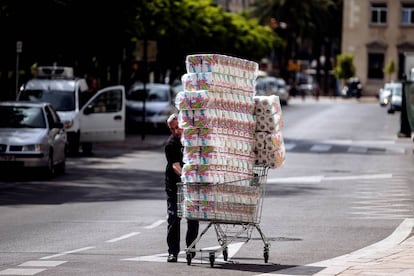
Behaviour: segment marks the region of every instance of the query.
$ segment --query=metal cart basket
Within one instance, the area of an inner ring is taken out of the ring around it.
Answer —
[[[178,183],[177,201],[178,207],[178,215],[183,218],[210,222],[193,243],[186,248],[186,256],[187,264],[191,266],[192,255],[196,252],[208,252],[211,267],[214,267],[215,257],[215,253],[221,252],[225,262],[228,258],[228,245],[236,240],[250,240],[253,230],[256,229],[260,235],[264,245],[264,263],[268,262],[270,245],[259,225],[261,217],[262,207],[266,181],[269,167],[264,166],[254,166],[252,177],[230,182],[218,183]],[[213,225],[214,227],[219,245],[218,249],[195,249],[196,245],[204,235]]]

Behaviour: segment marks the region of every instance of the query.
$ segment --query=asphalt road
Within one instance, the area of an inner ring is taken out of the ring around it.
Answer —
[[[178,264],[166,264],[166,207],[163,177],[165,162],[162,145],[167,135],[146,135],[144,141],[140,135],[129,135],[126,143],[97,145],[93,156],[83,156],[68,159],[67,174],[50,181],[38,180],[30,176],[20,176],[14,179],[0,180],[0,276],[13,270],[19,275],[54,275],[180,275],[200,273],[204,275],[258,275],[264,273],[276,273],[290,267],[297,267],[343,255],[382,240],[393,232],[404,219],[414,217],[414,185],[411,180],[414,175],[412,144],[409,139],[396,138],[399,127],[399,113],[389,114],[374,101],[366,101],[321,99],[320,101],[295,99],[284,110],[284,135],[287,152],[285,164],[281,168],[269,171],[260,225],[271,245],[268,264],[263,261],[263,241],[254,228],[248,242],[236,241],[229,248],[229,259],[226,263],[218,253],[214,268],[209,268],[208,253],[198,253],[191,266],[186,265],[185,255],[181,255]],[[197,248],[210,248],[218,245],[214,229],[210,228],[197,244]],[[226,233],[230,233],[235,229],[229,224]],[[200,230],[207,229],[207,222],[203,222]],[[182,222],[183,236],[187,225]]]

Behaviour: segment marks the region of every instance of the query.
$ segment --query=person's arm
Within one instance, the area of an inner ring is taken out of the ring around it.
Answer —
[[[177,175],[181,176],[182,170],[182,166],[181,168],[180,162],[176,162],[172,164],[172,166],[174,170]]]

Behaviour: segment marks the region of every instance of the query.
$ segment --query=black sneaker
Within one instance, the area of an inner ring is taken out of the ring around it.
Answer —
[[[167,259],[167,262],[177,262],[177,255],[170,254]]]

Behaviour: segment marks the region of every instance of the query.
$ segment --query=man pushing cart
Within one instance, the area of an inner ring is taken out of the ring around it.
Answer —
[[[270,245],[259,225],[268,170],[282,165],[285,159],[285,151],[282,132],[282,114],[279,98],[275,96],[255,96],[255,81],[258,69],[258,63],[233,57],[212,54],[186,56],[187,73],[182,76],[184,91],[177,94],[175,104],[179,111],[178,119],[179,127],[183,129],[181,140],[183,147],[183,163],[181,181],[178,185],[177,202],[179,216],[189,220],[208,221],[208,225],[194,242],[186,248],[187,264],[191,264],[192,257],[196,251],[196,245],[207,231],[213,226],[220,246],[214,250],[208,250],[210,263],[213,267],[215,260],[215,254],[221,251],[226,262],[228,257],[228,245],[236,240],[243,239],[249,240],[254,229],[258,231],[264,243],[264,261],[268,262]]]

